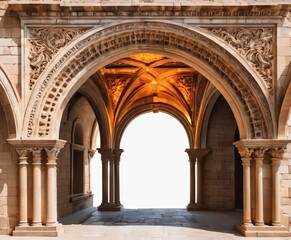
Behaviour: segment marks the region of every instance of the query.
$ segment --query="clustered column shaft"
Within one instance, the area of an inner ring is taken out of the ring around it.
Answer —
[[[102,211],[119,210],[122,206],[120,202],[120,186],[119,172],[120,156],[123,151],[122,149],[100,148],[99,147],[98,151],[101,155],[102,167],[102,202],[98,209],[98,210]],[[110,201],[108,203],[108,196]],[[109,170],[108,167],[108,162],[109,164]],[[109,171],[109,177],[108,174],[108,169]],[[109,188],[109,194],[108,191],[108,186]]]
[[[32,225],[35,226],[41,225],[41,210],[40,212],[41,206],[41,148],[35,148],[32,150],[33,160],[33,164],[32,162],[33,168],[33,210]]]
[[[281,148],[253,147],[255,148],[243,147],[239,148],[239,152],[242,158],[243,172],[243,202],[244,206],[243,213],[243,225],[246,227],[254,225],[259,226],[265,226],[264,217],[264,201],[263,173],[264,159],[266,152],[271,153],[272,181],[272,226],[281,226],[280,213],[280,179],[279,168],[281,160],[283,157],[283,149]],[[250,183],[251,179],[251,173],[250,168],[253,163],[255,167],[254,176],[252,176],[255,180],[255,185],[253,190]],[[254,203],[255,213],[252,218],[251,205],[251,197],[253,196],[255,200]]]
[[[27,216],[28,218],[27,209],[28,206],[27,201],[27,167],[28,163],[27,161],[28,157],[27,156],[30,151],[30,149],[16,149],[16,150],[19,155],[19,226],[26,226],[28,225],[28,221]]]
[[[42,187],[41,182],[42,184],[42,151],[44,148],[47,155],[47,199],[46,203],[47,211],[46,221],[45,219],[44,222],[47,226],[57,225],[57,178],[56,165],[57,156],[61,150],[58,148],[54,148],[50,149],[39,147],[33,148],[16,148],[16,150],[19,155],[19,222],[18,226],[29,226],[28,217],[28,173],[27,175],[28,167],[28,154],[32,153],[32,221],[30,222],[32,226],[41,226],[43,222],[42,221],[42,198],[41,193]]]
[[[190,168],[190,201],[187,207],[188,210],[193,210],[200,209],[204,208],[203,186],[203,160],[205,156],[209,153],[209,149],[197,149],[192,148],[184,150],[188,153],[189,158]],[[196,200],[196,181],[197,183],[197,203]],[[197,166],[197,177],[196,174],[196,164]]]
[[[251,163],[251,155],[253,151],[252,149],[245,148],[243,149],[239,149],[239,152],[242,157],[243,173],[243,223],[245,226],[252,225],[251,216],[251,183],[250,185],[251,179],[250,169]]]

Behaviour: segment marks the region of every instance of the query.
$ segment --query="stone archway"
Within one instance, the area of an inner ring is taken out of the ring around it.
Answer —
[[[107,27],[90,29],[62,50],[39,76],[33,88],[32,97],[26,112],[24,132],[22,133],[24,138],[56,138],[60,121],[56,109],[64,109],[65,99],[69,99],[72,95],[83,83],[91,75],[98,69],[113,61],[129,54],[141,52],[139,48],[152,52],[156,52],[179,59],[190,66],[194,66],[213,83],[226,99],[231,107],[239,126],[241,138],[271,138],[275,135],[274,124],[271,112],[263,90],[261,89],[260,78],[250,70],[246,61],[224,45],[215,43],[212,35],[201,29],[187,28],[183,25],[179,25],[166,22],[133,22],[129,21]]]
[[[0,101],[4,111],[6,117],[6,121],[8,125],[8,129],[9,135],[10,138],[17,137],[20,122],[20,112],[18,106],[18,101],[19,99],[16,93],[13,88],[10,84],[10,82],[2,66],[0,64]]]

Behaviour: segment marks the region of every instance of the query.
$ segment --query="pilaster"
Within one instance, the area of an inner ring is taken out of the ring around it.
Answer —
[[[244,199],[244,210],[243,208],[244,217],[243,224],[237,226],[238,230],[244,235],[248,237],[262,237],[285,236],[291,236],[291,232],[289,230],[289,226],[283,226],[280,221],[280,180],[279,168],[282,157],[282,151],[291,140],[265,139],[246,139],[233,143],[238,148],[242,158],[244,175],[243,183],[244,183],[243,189],[244,189],[243,195]],[[272,174],[271,178],[272,186],[272,191],[268,197],[264,193],[263,180],[263,171],[264,159],[268,150],[271,154],[271,164]],[[272,198],[272,223],[268,225],[264,222],[264,197]],[[251,194],[255,199],[255,216],[251,216]],[[250,178],[255,179],[255,189],[251,189]],[[252,163],[255,167],[254,172],[249,171]],[[253,218],[255,222],[251,222]]]
[[[62,225],[57,222],[57,181],[56,162],[58,154],[66,142],[62,140],[19,140],[9,139],[8,142],[13,146],[14,146],[19,155],[19,175],[20,197],[20,206],[19,224],[13,232],[13,236],[57,236],[64,231]],[[47,175],[48,177],[47,186],[42,185],[41,177],[42,173],[42,152],[45,152],[47,157]],[[27,187],[27,168],[32,167],[32,193],[28,192],[30,191]],[[28,221],[28,215],[27,210],[28,208],[27,195],[32,194],[32,221]],[[41,189],[46,187],[48,200],[46,202],[46,206],[42,206],[41,195]],[[47,208],[47,220],[42,220],[42,208]],[[32,165],[29,166],[27,161],[29,152],[32,154]]]
[[[204,157],[208,154],[210,150],[208,149],[197,149],[191,148],[184,151],[188,153],[189,158],[190,168],[190,201],[187,207],[187,211],[201,210],[205,209],[204,197],[203,192],[203,163]],[[196,184],[197,186],[197,200],[196,197]],[[197,168],[197,177],[196,174],[196,166]]]

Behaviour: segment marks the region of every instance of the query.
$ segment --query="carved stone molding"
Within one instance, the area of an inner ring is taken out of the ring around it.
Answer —
[[[29,56],[28,56],[30,67],[30,76],[29,89],[31,90],[40,75],[51,60],[61,48],[68,44],[70,41],[88,29],[89,28],[53,28],[28,28],[29,34],[28,40],[29,44]]]
[[[238,99],[245,108],[248,115],[251,128],[251,134],[253,138],[262,138],[266,129],[273,135],[270,111],[268,105],[265,101],[260,89],[253,78],[248,72],[244,71],[239,62],[232,57],[227,51],[206,37],[197,32],[186,29],[180,26],[164,23],[142,22],[131,22],[117,25],[95,32],[77,43],[69,49],[63,55],[59,60],[55,62],[47,76],[42,80],[42,84],[36,97],[30,115],[29,122],[26,136],[31,137],[35,128],[38,137],[49,135],[52,115],[56,112],[55,106],[57,102],[70,82],[80,71],[103,55],[109,52],[117,49],[146,44],[149,45],[159,45],[181,50],[191,55],[210,67],[219,74],[226,85],[230,86],[236,94]],[[226,63],[223,57],[228,57],[234,61],[232,66]],[[34,118],[39,110],[41,113],[40,120]],[[214,53],[212,49],[224,55],[222,56]],[[45,100],[41,100],[44,94],[47,96]],[[252,93],[254,89],[258,92],[256,95]],[[77,52],[74,58],[69,58]],[[262,102],[258,105],[258,99]],[[249,89],[251,84],[253,90]],[[40,105],[41,101],[45,105]],[[268,129],[265,124],[269,124]]]
[[[250,64],[259,74],[265,82],[270,94],[273,94],[273,78],[274,70],[273,72],[274,64],[273,41],[273,28],[268,28],[240,27],[236,28],[234,27],[232,28],[208,28],[211,32],[223,40],[237,50]]]

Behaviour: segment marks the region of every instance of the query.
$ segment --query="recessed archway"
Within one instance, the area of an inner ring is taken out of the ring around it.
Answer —
[[[158,114],[147,113],[135,118],[127,127],[122,137],[121,146],[125,151],[122,156],[121,165],[121,198],[123,205],[127,208],[185,208],[189,200],[189,166],[188,157],[185,151],[189,144],[185,130],[181,124],[174,118],[164,113],[156,113]]]

